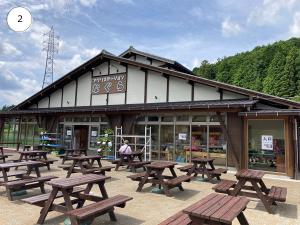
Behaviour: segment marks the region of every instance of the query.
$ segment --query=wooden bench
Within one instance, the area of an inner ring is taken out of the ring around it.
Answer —
[[[130,167],[131,167],[133,172],[136,172],[136,169],[139,168],[143,168],[144,171],[146,171],[145,167],[144,166],[144,165],[152,163],[150,161],[142,162],[138,161],[134,161],[130,163]]]
[[[235,187],[236,183],[236,181],[228,180],[222,180],[222,181],[213,187],[212,190],[213,188],[216,192],[229,194],[229,191],[230,189]]]
[[[146,172],[142,172],[140,173],[139,173],[127,176],[127,178],[129,178],[134,181],[140,181],[146,174]],[[149,173],[152,175],[153,175],[156,173],[154,172]]]
[[[274,203],[274,201],[285,202],[286,200],[287,190],[288,189],[284,187],[280,187],[272,186],[269,192],[268,196]]]
[[[165,183],[169,186],[172,187],[180,185],[183,182],[189,182],[191,178],[190,176],[186,175],[180,175],[182,176],[178,176],[178,177],[167,180],[166,181]]]
[[[51,159],[46,159],[48,160],[43,159],[39,159],[37,160],[43,162],[47,167],[49,171],[50,169],[50,164],[52,164],[57,161],[59,160]]]
[[[182,167],[177,168],[182,172],[190,172],[188,171],[194,167],[192,166],[194,165],[190,164]]]
[[[221,180],[220,177],[222,174],[223,173],[227,173],[227,169],[222,168],[218,168],[213,170],[208,170],[208,173],[211,177],[212,178],[216,177],[218,180]]]
[[[41,206],[39,207],[44,207],[44,206],[46,202],[49,198],[50,197],[50,193],[45,193],[47,194],[43,194],[27,198],[23,199],[22,200],[22,201],[32,205]],[[70,194],[71,195],[77,194],[85,190],[84,188],[75,187]],[[55,198],[59,198],[64,196],[63,195],[62,192],[59,191],[56,196]]]
[[[11,171],[13,172],[8,172],[7,175],[7,177],[12,177],[13,176],[17,177],[21,177],[26,174],[28,173],[25,171]],[[0,178],[3,178],[3,176],[4,175],[0,174]]]
[[[124,208],[126,204],[126,202],[131,200],[134,198],[127,196],[122,195],[118,195],[113,197],[112,197],[86,206],[66,212],[66,216],[67,215],[75,219],[75,220],[74,224],[72,221],[72,225],[79,225],[82,221],[86,220],[91,219],[93,220],[94,218],[99,216],[113,211],[115,206],[116,207],[120,207]],[[112,221],[116,221],[116,218],[114,214],[110,214],[110,218]]]
[[[189,218],[188,214],[186,214],[181,211],[177,213],[160,223],[159,225],[191,225],[192,223],[191,219]]]
[[[4,182],[0,184],[6,187],[9,200],[13,200],[12,197],[12,192],[22,190],[26,190],[28,189],[40,187],[42,193],[45,193],[44,184],[46,181],[50,181],[51,179],[58,178],[54,176],[46,176],[42,177],[31,177],[24,179],[17,180],[5,182]]]

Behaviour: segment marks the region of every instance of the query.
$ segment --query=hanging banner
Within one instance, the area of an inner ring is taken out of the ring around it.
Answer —
[[[273,136],[269,135],[262,135],[261,138],[261,144],[262,146],[261,145],[262,150],[273,150]]]
[[[109,93],[122,93],[126,92],[127,82],[127,77],[126,73],[118,73],[120,74],[107,75],[94,78],[92,78],[92,82],[91,91],[92,95],[106,94]]]

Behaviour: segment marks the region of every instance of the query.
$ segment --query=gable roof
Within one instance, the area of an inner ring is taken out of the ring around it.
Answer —
[[[121,57],[128,58],[125,56],[129,56],[130,58],[130,55],[135,54],[146,57],[147,58],[155,59],[155,60],[167,63],[168,64],[172,65],[176,68],[177,68],[182,72],[188,73],[189,74],[193,74],[193,72],[189,69],[178,62],[174,60],[169,59],[159,56],[155,55],[145,52],[136,49],[132,46],[131,45],[128,49],[119,55]]]
[[[102,51],[101,53],[79,66],[62,77],[50,85],[35,94],[19,104],[10,110],[18,110],[23,109],[30,105],[35,103],[41,99],[50,95],[50,94],[64,86],[66,84],[87,72],[98,65],[102,62],[109,60],[117,61],[117,62],[134,66],[144,69],[151,70],[162,74],[187,80],[191,82],[199,83],[224,90],[241,94],[249,96],[249,98],[266,100],[271,102],[284,105],[287,107],[292,107],[300,109],[300,103],[292,101],[282,98],[266,94],[251,90],[220,82],[203,78],[195,75],[189,74],[168,69],[154,66],[135,61],[125,58],[114,55],[106,51]]]

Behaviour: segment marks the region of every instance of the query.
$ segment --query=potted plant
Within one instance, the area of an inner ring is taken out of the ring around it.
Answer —
[[[101,136],[97,138],[97,144],[98,150],[97,148],[97,153],[102,156],[109,156],[112,151],[113,132],[113,130],[109,128],[104,130],[104,135]]]

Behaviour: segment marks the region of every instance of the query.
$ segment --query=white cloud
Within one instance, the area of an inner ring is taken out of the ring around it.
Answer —
[[[294,37],[299,37],[300,35],[300,12],[296,12],[293,17],[293,23],[294,24],[290,25],[289,30],[290,35]]]
[[[248,17],[248,21],[249,23],[253,23],[260,26],[265,25],[275,25],[282,15],[281,16],[282,11],[287,10],[292,10],[296,2],[296,0],[264,0],[261,6],[257,6],[253,11],[251,11]]]
[[[91,58],[99,54],[100,52],[100,50],[96,48],[91,48],[93,49],[84,49],[82,53],[83,53],[84,56],[88,58]]]
[[[97,0],[79,0],[79,1],[81,5],[89,7],[95,5],[95,2],[96,4]]]
[[[112,0],[117,3],[128,4],[134,4],[133,0]]]
[[[44,4],[35,4],[37,5],[30,4],[29,7],[30,11],[35,12],[43,10],[47,10],[49,9],[49,5],[46,3],[42,3]]]
[[[222,32],[223,36],[227,37],[234,36],[240,33],[241,32],[241,28],[239,24],[237,22],[233,21],[232,21],[229,17],[225,19],[222,23]]]
[[[7,41],[6,42],[5,40],[0,42],[0,57],[1,55],[14,56],[20,55],[23,53],[19,50],[13,45]]]

